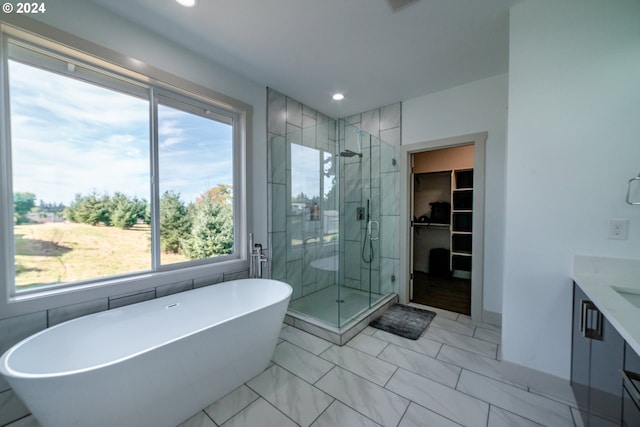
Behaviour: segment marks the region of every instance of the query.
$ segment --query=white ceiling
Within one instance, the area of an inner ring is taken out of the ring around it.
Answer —
[[[200,0],[196,8],[184,8],[172,0],[90,0],[95,3],[195,52],[229,68],[262,85],[271,87],[335,119],[506,72],[508,67],[508,8],[520,0],[419,0],[393,13],[386,0]],[[339,102],[331,100],[331,95],[337,91],[344,92],[345,99]]]

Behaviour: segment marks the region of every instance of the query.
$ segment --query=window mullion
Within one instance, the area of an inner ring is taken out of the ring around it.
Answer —
[[[155,88],[151,87],[149,90],[150,100],[149,104],[150,108],[150,129],[151,175],[151,193],[150,197],[151,203],[151,246],[152,268],[155,272],[161,266],[160,255],[161,248],[160,237],[160,221],[159,166],[158,119],[158,100]]]

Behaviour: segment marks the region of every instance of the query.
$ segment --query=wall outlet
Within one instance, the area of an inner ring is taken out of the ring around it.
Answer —
[[[610,219],[608,225],[608,232],[607,239],[627,240],[629,231],[629,219]]]

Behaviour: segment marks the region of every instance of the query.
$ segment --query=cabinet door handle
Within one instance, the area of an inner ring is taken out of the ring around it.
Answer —
[[[602,314],[592,302],[588,300],[581,300],[581,323],[580,327],[583,337],[599,340],[603,340],[603,319]]]

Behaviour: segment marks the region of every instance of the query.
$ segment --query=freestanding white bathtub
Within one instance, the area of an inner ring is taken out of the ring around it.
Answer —
[[[267,368],[274,351],[292,290],[290,286],[278,281],[262,279],[244,279],[214,285],[78,318],[42,331],[18,343],[0,358],[0,371],[43,427],[96,426],[113,427],[174,427]]]

